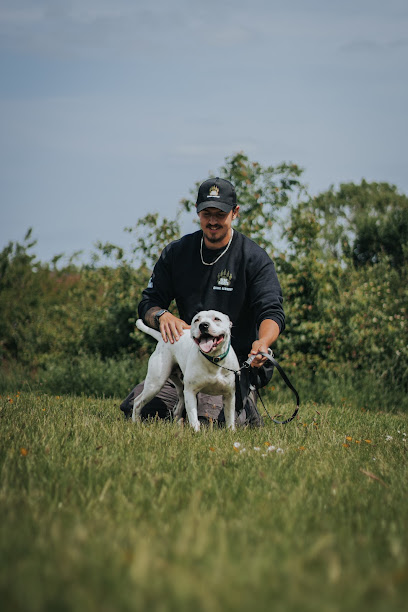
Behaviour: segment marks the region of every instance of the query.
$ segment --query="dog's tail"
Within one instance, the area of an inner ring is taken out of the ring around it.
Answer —
[[[158,341],[162,338],[161,334],[160,332],[149,327],[145,325],[142,319],[137,319],[136,324],[137,328],[145,333],[150,335]]]

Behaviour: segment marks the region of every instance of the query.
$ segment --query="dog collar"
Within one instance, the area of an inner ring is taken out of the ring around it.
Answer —
[[[219,363],[218,362],[223,360],[228,354],[231,344],[231,342],[229,342],[227,349],[224,353],[218,356],[214,356],[214,357],[208,355],[202,351],[200,349],[200,352],[206,359],[215,364]]]

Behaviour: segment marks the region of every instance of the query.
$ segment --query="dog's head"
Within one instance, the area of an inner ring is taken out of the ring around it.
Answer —
[[[193,319],[191,323],[191,335],[194,341],[199,347],[202,352],[208,354],[216,354],[224,351],[229,342],[232,323],[227,315],[214,310],[208,311],[200,311]]]

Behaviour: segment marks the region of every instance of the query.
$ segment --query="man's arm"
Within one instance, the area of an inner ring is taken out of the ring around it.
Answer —
[[[160,330],[164,342],[170,341],[173,345],[174,341],[178,341],[184,329],[188,329],[191,327],[186,322],[176,317],[169,312],[165,312],[159,319],[159,326],[158,328],[154,315],[162,308],[154,306],[147,311],[144,318],[145,323],[152,328]]]

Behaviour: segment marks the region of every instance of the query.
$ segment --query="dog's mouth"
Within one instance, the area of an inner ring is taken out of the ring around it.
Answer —
[[[214,336],[207,334],[201,334],[198,338],[194,338],[194,340],[200,349],[204,353],[209,353],[224,340],[224,335]]]

